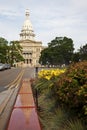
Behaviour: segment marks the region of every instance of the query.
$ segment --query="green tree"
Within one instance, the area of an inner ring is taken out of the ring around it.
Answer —
[[[80,56],[79,52],[75,52],[72,57],[72,61],[75,62],[79,62],[80,60]]]
[[[79,52],[80,56],[80,60],[83,61],[83,60],[87,60],[87,44],[83,45],[85,46],[80,47]]]
[[[50,58],[51,52],[49,48],[44,48],[46,49],[42,50],[41,55],[39,61],[42,65],[45,65],[51,63],[51,58],[52,60],[51,56]]]
[[[8,46],[8,41],[4,38],[0,37],[0,62],[5,63],[6,63],[8,59],[7,58]]]
[[[11,41],[10,43],[10,47],[9,51],[10,55],[9,54],[10,58],[9,57],[10,61],[11,65],[12,65],[16,62],[23,61],[24,59],[22,55],[22,48],[19,43],[19,41]]]
[[[44,64],[48,63],[52,65],[56,65],[69,64],[72,59],[73,51],[74,51],[73,42],[71,38],[63,37],[56,37],[56,38],[49,43],[48,42],[48,47],[41,52],[41,56],[39,61],[43,64],[44,62]]]

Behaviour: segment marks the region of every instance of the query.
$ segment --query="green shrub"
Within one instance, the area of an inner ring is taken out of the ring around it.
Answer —
[[[72,119],[71,121],[67,121],[67,125],[66,125],[64,130],[86,130],[83,126],[81,122],[82,121],[76,120],[73,121]]]
[[[57,99],[61,104],[62,105],[67,106],[65,107],[69,109],[67,110],[72,110],[74,113],[74,115],[78,116],[78,117],[87,122],[87,61],[83,61],[85,62],[81,62],[74,64],[71,65],[61,77],[60,75],[60,77],[56,83],[55,90],[56,96],[57,94]]]

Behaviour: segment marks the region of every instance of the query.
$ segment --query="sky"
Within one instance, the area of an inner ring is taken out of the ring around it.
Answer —
[[[2,37],[8,40],[9,41],[15,40],[19,40],[20,38],[19,34],[20,34],[25,18],[25,13],[26,9],[29,9],[30,15],[30,19],[33,26],[34,32],[36,34],[36,38],[34,38],[38,41],[42,41],[44,47],[45,46],[52,40],[56,38],[54,37],[63,37],[65,36],[72,39],[73,41],[74,47],[76,51],[82,46],[86,44],[87,42],[87,0],[13,0],[2,0],[4,1],[0,1],[0,37]]]

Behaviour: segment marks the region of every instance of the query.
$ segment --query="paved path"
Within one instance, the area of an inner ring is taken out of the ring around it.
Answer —
[[[23,79],[22,84],[22,85],[18,94],[13,110],[11,116],[7,130],[41,130],[40,124],[37,113],[36,108],[35,102],[34,101],[32,92],[31,87],[31,85],[29,79]]]

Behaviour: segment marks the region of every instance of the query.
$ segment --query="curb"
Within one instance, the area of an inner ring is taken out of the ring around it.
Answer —
[[[20,86],[19,87],[13,90],[13,91],[6,100],[8,102],[3,103],[3,105],[0,111],[1,112],[0,115],[0,130],[6,130],[8,122],[10,118],[11,113],[15,102],[16,100],[16,99]]]

